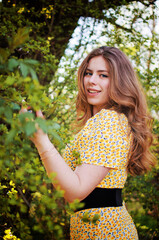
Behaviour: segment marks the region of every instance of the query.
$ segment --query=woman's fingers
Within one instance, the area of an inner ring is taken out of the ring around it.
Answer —
[[[25,108],[22,106],[20,111],[19,112],[19,113],[23,113],[27,112],[27,108]]]
[[[36,112],[36,116],[44,119],[44,116],[41,110],[37,110]]]
[[[19,112],[19,113],[32,112],[31,107],[28,107],[26,108],[22,106],[20,111]],[[41,110],[37,110],[36,112],[36,116],[44,119],[45,118]]]

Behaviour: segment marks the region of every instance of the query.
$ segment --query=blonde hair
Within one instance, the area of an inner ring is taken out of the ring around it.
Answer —
[[[147,107],[146,100],[133,68],[130,62],[127,57],[123,52],[118,49],[114,47],[109,47],[103,46],[92,51],[84,60],[80,66],[78,72],[78,88],[79,90],[76,103],[77,114],[77,118],[79,125],[83,126],[89,118],[93,116],[92,107],[87,101],[84,86],[84,76],[89,62],[92,58],[97,56],[101,56],[108,62],[110,70],[110,81],[108,89],[108,101],[105,106],[105,109],[112,109],[119,113],[123,113],[127,116],[129,124],[131,128],[132,138],[132,142],[129,153],[129,159],[127,167],[128,172],[133,175],[139,175],[147,172],[151,167],[155,165],[154,157],[150,151],[150,147],[152,143],[153,139],[152,130],[151,132],[152,124],[152,119],[147,111]]]

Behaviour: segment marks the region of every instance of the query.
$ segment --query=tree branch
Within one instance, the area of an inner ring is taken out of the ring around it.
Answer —
[[[19,186],[16,186],[17,189],[22,198],[28,207],[30,208],[30,205],[28,201],[25,197],[25,196]]]

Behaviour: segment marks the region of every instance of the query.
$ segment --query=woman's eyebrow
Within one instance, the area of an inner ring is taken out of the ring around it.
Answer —
[[[105,70],[97,70],[97,72],[105,72],[109,73],[109,71]],[[87,67],[86,71],[92,71],[90,72],[94,71],[92,70],[88,68]]]
[[[109,73],[107,70],[99,70],[96,72],[104,72]]]

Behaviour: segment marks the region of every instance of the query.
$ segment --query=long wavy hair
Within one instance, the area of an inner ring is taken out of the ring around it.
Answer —
[[[84,126],[84,125],[89,118],[93,116],[93,106],[90,105],[87,100],[84,85],[84,76],[89,62],[92,58],[97,56],[101,56],[108,62],[110,70],[110,81],[108,89],[108,100],[105,106],[105,109],[112,109],[119,113],[124,113],[128,119],[129,124],[131,128],[132,137],[132,141],[129,153],[129,160],[127,166],[128,172],[132,175],[140,175],[147,172],[149,170],[155,165],[155,160],[153,155],[150,151],[150,147],[152,143],[153,139],[152,130],[152,119],[148,113],[146,99],[143,93],[142,87],[140,85],[134,70],[130,62],[125,54],[121,51],[115,47],[111,47],[103,46],[92,51],[84,60],[80,66],[78,72],[78,88],[79,90],[76,103],[77,117],[80,126]]]

